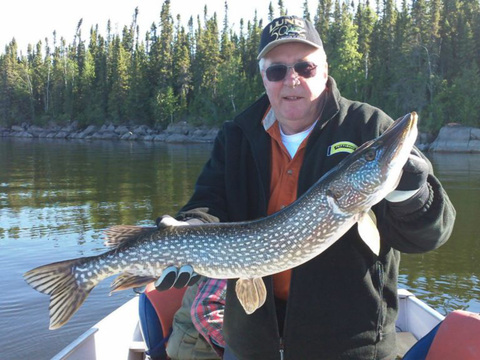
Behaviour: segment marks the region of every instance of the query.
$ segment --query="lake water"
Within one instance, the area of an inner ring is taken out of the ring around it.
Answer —
[[[23,281],[22,274],[33,267],[65,259],[98,254],[104,251],[102,233],[105,228],[115,224],[153,225],[156,217],[163,214],[175,214],[191,195],[194,183],[211,149],[211,145],[177,145],[139,142],[38,140],[0,139],[0,267],[2,275],[0,286],[0,359],[48,359],[87,329],[134,295],[132,291],[123,291],[108,297],[110,281],[106,280],[94,289],[88,299],[67,325],[56,331],[48,331],[48,297],[33,290]],[[400,282],[402,286],[408,288],[443,314],[455,309],[465,309],[480,313],[480,241],[475,223],[480,217],[480,155],[435,155],[432,159],[436,172],[447,190],[458,212],[456,225],[450,241],[439,250],[421,255],[402,255]]]

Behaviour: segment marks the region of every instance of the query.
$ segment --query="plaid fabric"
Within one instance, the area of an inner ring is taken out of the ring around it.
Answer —
[[[216,279],[204,279],[199,286],[198,291],[191,308],[191,316],[193,324],[199,333],[211,344],[214,349],[218,350],[218,347],[225,348],[225,342],[222,329],[226,294],[226,289],[227,281]]]

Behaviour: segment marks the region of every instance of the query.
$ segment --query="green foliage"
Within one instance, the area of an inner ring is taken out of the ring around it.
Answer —
[[[256,58],[263,22],[255,15],[253,20],[240,20],[239,34],[233,30],[229,21],[227,0],[224,8],[223,21],[219,22],[217,14],[209,14],[206,5],[202,16],[191,17],[186,30],[179,16],[173,19],[170,7],[171,0],[164,0],[158,21],[144,34],[138,34],[137,19],[139,10],[135,9],[132,23],[124,27],[119,34],[112,33],[109,21],[106,35],[102,35],[96,26],[90,30],[88,39],[82,39],[82,21],[78,23],[73,43],[68,45],[63,38],[46,39],[28,47],[26,54],[21,54],[14,39],[0,56],[0,126],[25,123],[44,125],[52,121],[60,124],[77,121],[81,124],[131,123],[165,127],[171,122],[186,120],[196,124],[217,125],[233,117],[264,92]],[[378,106],[395,118],[413,110],[419,112],[423,129],[435,131],[448,122],[459,122],[466,125],[480,126],[480,2],[465,0],[404,0],[400,3],[393,0],[376,1],[360,0],[355,7],[348,2],[337,0],[319,0],[316,9],[308,9],[308,1],[303,2],[303,15],[312,19],[322,38],[328,57],[330,74],[336,79],[343,95]],[[268,21],[282,14],[289,14],[282,1],[269,2]]]
[[[334,21],[332,25],[329,29],[329,40],[336,45],[330,51],[328,60],[331,75],[335,78],[341,89],[344,96],[358,99],[360,95],[359,85],[362,80],[364,71],[360,68],[362,56],[358,50],[359,46],[358,41],[358,27],[353,21],[353,16],[348,10],[347,6],[344,2],[341,7],[338,2],[336,8],[334,15]]]
[[[154,115],[156,121],[155,125],[158,126],[164,127],[168,126],[168,124],[173,122],[175,113],[178,109],[178,102],[176,97],[174,94],[172,87],[168,87],[165,89],[160,89],[153,101],[152,107]]]

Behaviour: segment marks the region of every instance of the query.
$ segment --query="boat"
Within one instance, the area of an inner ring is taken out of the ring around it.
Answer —
[[[109,359],[126,360],[140,360],[147,359],[146,352],[146,345],[142,335],[139,316],[139,296],[135,296],[89,329],[52,358],[52,360],[83,360],[88,359],[105,360]],[[427,334],[439,324],[445,317],[416,297],[413,293],[405,289],[398,289],[399,305],[399,314],[396,324],[398,338],[398,355],[400,359],[416,342]],[[181,293],[176,292],[168,306],[174,308],[180,307]],[[169,291],[165,291],[162,299],[167,299]],[[168,327],[170,324],[162,324]],[[171,317],[167,322],[171,321]]]

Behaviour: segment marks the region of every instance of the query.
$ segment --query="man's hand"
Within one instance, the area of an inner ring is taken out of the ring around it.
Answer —
[[[386,200],[393,202],[399,202],[404,201],[414,196],[421,189],[426,185],[426,183],[429,171],[429,165],[422,157],[420,153],[414,148],[403,168],[403,173],[396,189],[386,196]]]
[[[165,269],[160,277],[155,282],[155,288],[159,291],[167,290],[173,287],[180,289],[186,286],[190,286],[196,283],[201,277],[200,275],[194,272],[192,266],[188,265],[184,265],[179,270],[176,266],[171,266]],[[159,229],[170,226],[188,226],[190,222],[184,221],[179,221],[168,215],[157,218],[156,223]]]
[[[179,221],[169,215],[164,215],[162,216],[157,218],[156,221],[157,228],[159,228],[171,226],[184,226],[189,225],[189,223],[185,221]]]
[[[178,269],[177,267],[171,266],[165,269],[160,277],[154,283],[155,287],[158,291],[162,291],[167,290],[173,287],[178,289],[195,284],[202,276],[196,273],[195,273],[190,265],[185,265]]]

